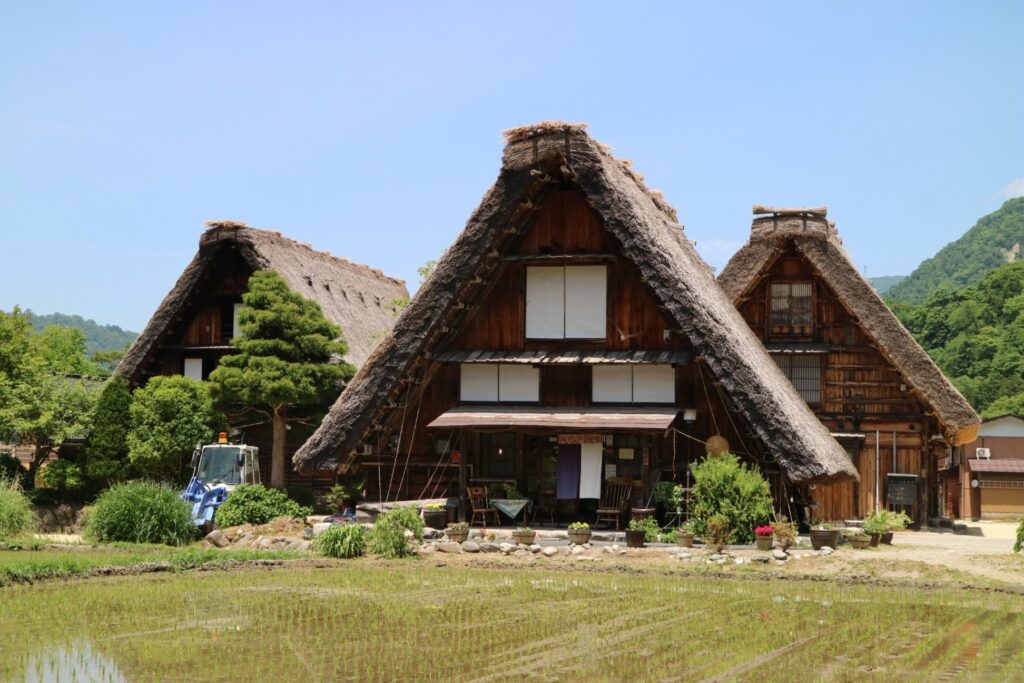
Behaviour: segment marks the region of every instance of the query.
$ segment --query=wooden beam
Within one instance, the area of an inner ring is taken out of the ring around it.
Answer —
[[[504,262],[534,262],[551,263],[574,262],[610,262],[616,259],[615,253],[582,253],[577,254],[537,255],[510,255],[502,256],[500,260]]]

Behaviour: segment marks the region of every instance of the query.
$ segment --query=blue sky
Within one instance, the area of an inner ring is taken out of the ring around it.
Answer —
[[[206,219],[234,219],[278,231],[417,284],[416,268],[451,243],[499,170],[502,129],[545,119],[589,122],[591,133],[629,159],[676,208],[703,257],[719,269],[748,235],[751,204],[828,205],[853,258],[870,275],[905,274],[1012,194],[1024,194],[1023,4],[1018,2],[696,3],[498,3],[4,2],[0,12],[0,307],[76,313],[139,331],[191,257]]]

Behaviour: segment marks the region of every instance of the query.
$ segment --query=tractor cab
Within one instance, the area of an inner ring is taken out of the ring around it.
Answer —
[[[215,510],[239,484],[260,484],[258,448],[241,444],[228,444],[227,433],[221,432],[217,444],[197,445],[191,460],[193,475],[186,489],[181,495],[184,500],[193,504],[192,515],[193,523],[207,530],[212,530]]]

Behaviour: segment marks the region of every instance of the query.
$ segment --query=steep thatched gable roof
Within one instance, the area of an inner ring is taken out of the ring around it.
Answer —
[[[668,320],[690,340],[697,354],[725,390],[734,410],[740,413],[793,481],[857,478],[849,458],[804,403],[743,321],[683,232],[671,207],[655,192],[646,188],[639,176],[586,134],[582,125],[547,123],[509,131],[499,177],[384,341],[343,392],[318,430],[296,454],[293,462],[301,469],[332,469],[350,464],[354,447],[367,437],[383,408],[403,383],[415,382],[437,344],[481,295],[480,291],[499,265],[500,248],[514,235],[525,229],[546,188],[566,179],[578,187],[654,293]]]
[[[379,271],[315,249],[284,237],[278,232],[252,228],[238,222],[207,222],[208,228],[201,236],[198,251],[119,364],[116,372],[132,381],[137,380],[145,360],[195,292],[204,272],[224,245],[231,244],[237,247],[242,257],[253,270],[272,269],[278,272],[295,292],[318,303],[327,318],[340,327],[349,349],[345,359],[358,367],[364,363],[377,343],[389,330],[395,319],[395,311],[390,304],[394,299],[409,297],[403,281],[392,278]]]
[[[841,303],[862,326],[866,334],[903,377],[916,394],[934,413],[948,443],[958,445],[974,440],[980,423],[977,414],[857,270],[843,247],[834,223],[827,220],[821,209],[773,209],[769,207],[755,207],[755,212],[770,214],[754,218],[750,240],[732,258],[717,279],[723,290],[736,304],[744,299],[790,242],[805,257],[821,278],[835,293]]]

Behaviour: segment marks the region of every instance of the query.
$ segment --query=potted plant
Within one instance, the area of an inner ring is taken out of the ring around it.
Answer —
[[[863,527],[864,532],[871,538],[871,547],[878,547],[881,535],[888,530],[888,511],[880,510],[871,513],[865,519]]]
[[[447,520],[447,514],[445,506],[440,503],[428,503],[423,510],[423,518],[426,526],[439,530],[445,528]]]
[[[470,531],[468,522],[456,522],[447,524],[446,532],[448,539],[454,542],[461,543],[467,541]]]
[[[758,550],[772,550],[775,530],[771,525],[763,525],[755,528],[754,530],[756,542],[756,546]]]
[[[905,512],[901,511],[897,512],[887,512],[886,523],[887,530],[882,535],[881,539],[882,543],[891,545],[893,539],[894,531],[901,531],[907,528],[910,524],[911,520]]]
[[[589,542],[591,538],[591,530],[589,524],[585,522],[573,522],[568,527],[568,536],[570,543],[581,545]]]
[[[626,545],[630,548],[640,548],[644,547],[647,535],[647,529],[644,520],[640,520],[633,519],[629,523],[625,533]]]
[[[854,548],[862,550],[871,546],[871,537],[862,532],[859,531],[846,537],[848,541]]]
[[[695,536],[692,530],[692,526],[690,522],[687,523],[679,527],[677,531],[676,543],[681,546],[687,548],[692,547]]]
[[[728,517],[720,513],[711,516],[707,521],[707,536],[705,540],[713,548],[716,553],[722,553],[725,548],[731,541],[734,535],[734,531]]]
[[[813,549],[818,550],[827,546],[834,549],[838,547],[840,532],[836,529],[831,524],[818,522],[810,531],[810,538]]]
[[[525,545],[531,545],[534,543],[536,536],[536,532],[528,527],[520,527],[512,532],[513,543]]]
[[[782,550],[787,550],[796,542],[797,532],[795,525],[782,515],[777,522],[773,525],[775,544]]]

